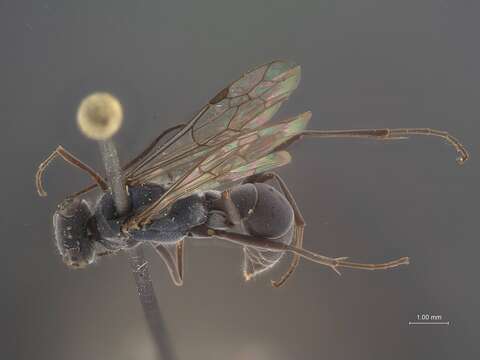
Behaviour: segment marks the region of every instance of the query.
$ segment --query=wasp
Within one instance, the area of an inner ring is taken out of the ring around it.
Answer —
[[[290,265],[281,278],[271,283],[275,288],[283,285],[292,274],[302,258],[327,266],[340,274],[339,267],[372,270],[387,269],[410,263],[408,257],[377,264],[350,262],[347,257],[327,257],[303,248],[305,222],[300,209],[287,185],[274,170],[288,164],[292,159],[287,149],[291,144],[303,138],[367,138],[377,140],[395,140],[417,135],[441,137],[455,147],[458,154],[457,160],[461,165],[469,156],[464,146],[447,132],[426,128],[333,130],[308,130],[307,126],[312,115],[309,111],[277,123],[270,123],[271,119],[298,86],[301,74],[301,67],[289,61],[274,61],[249,71],[214,96],[188,123],[175,126],[163,132],[140,154],[122,167],[125,183],[130,201],[130,209],[126,215],[119,216],[116,212],[112,196],[103,177],[60,145],[39,167],[36,176],[36,184],[39,195],[47,196],[42,183],[43,172],[54,158],[59,157],[86,172],[95,181],[92,185],[68,197],[60,203],[53,216],[53,223],[56,245],[65,265],[77,269],[93,263],[97,257],[111,254],[143,244],[150,244],[164,261],[175,285],[183,285],[183,258],[186,238],[198,241],[213,237],[243,246],[243,274],[246,281],[274,267],[287,252],[293,254]],[[103,190],[93,205],[83,195],[96,188]]]

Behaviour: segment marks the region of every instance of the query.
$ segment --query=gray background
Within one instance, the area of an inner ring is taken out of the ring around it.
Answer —
[[[174,288],[162,264],[150,253],[156,290],[180,359],[436,359],[471,358],[478,353],[478,189],[479,46],[479,4],[475,1],[392,1],[354,0],[290,1],[83,1],[4,1],[0,1],[0,84],[2,184],[1,200],[2,278],[0,335],[4,359],[153,359],[154,355],[125,255],[105,259],[86,271],[68,271],[58,256],[52,240],[51,215],[60,199],[90,182],[84,175],[58,161],[46,173],[47,199],[37,197],[32,179],[37,166],[59,143],[99,170],[101,166],[96,145],[79,134],[75,124],[75,110],[82,97],[93,90],[110,90],[123,101],[127,118],[116,140],[123,160],[139,152],[161,129],[186,120],[218,90],[250,68],[276,58],[291,58],[303,66],[303,81],[277,119],[311,109],[314,115],[310,127],[324,129],[374,127],[432,127],[450,131],[468,146],[473,159],[461,168],[456,165],[454,150],[436,138],[418,138],[390,143],[354,140],[306,140],[291,149],[295,161],[280,171],[296,196],[307,221],[305,247],[332,256],[351,256],[354,260],[375,262],[410,255],[412,265],[385,272],[344,271],[342,277],[323,267],[304,261],[286,288],[271,290],[268,279],[278,276],[282,268],[246,284],[240,274],[241,252],[237,247],[187,243],[185,286]],[[419,313],[440,314],[451,326],[407,326]]]

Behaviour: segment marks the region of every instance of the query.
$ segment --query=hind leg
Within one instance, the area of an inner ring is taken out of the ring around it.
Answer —
[[[252,247],[263,250],[283,252],[290,252],[313,262],[324,265],[330,268],[340,275],[338,268],[342,267],[346,268],[366,270],[384,270],[394,268],[403,265],[409,264],[409,258],[405,257],[382,263],[360,263],[347,261],[348,257],[342,257],[332,258],[304,249],[270,239],[239,233],[233,233],[228,231],[213,229],[204,225],[192,229],[192,236],[197,237],[214,237],[243,246]]]

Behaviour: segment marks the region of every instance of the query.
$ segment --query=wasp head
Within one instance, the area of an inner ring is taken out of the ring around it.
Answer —
[[[92,214],[85,200],[75,199],[65,199],[58,207],[53,217],[53,222],[56,244],[65,264],[69,267],[75,269],[83,268],[92,263],[95,257],[95,249],[92,231],[89,226],[92,220]]]

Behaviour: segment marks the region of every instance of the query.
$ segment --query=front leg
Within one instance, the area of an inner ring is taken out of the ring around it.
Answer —
[[[94,188],[98,185],[102,190],[106,191],[108,187],[104,179],[96,172],[91,168],[61,146],[59,145],[48,157],[48,158],[41,163],[38,168],[35,176],[36,182],[37,191],[40,196],[48,196],[44,189],[42,180],[43,174],[46,169],[52,160],[53,160],[57,157],[61,158],[69,164],[80,169],[84,171],[94,180],[96,184],[86,189],[86,190],[90,190]],[[79,192],[71,197],[74,197],[80,194]]]

